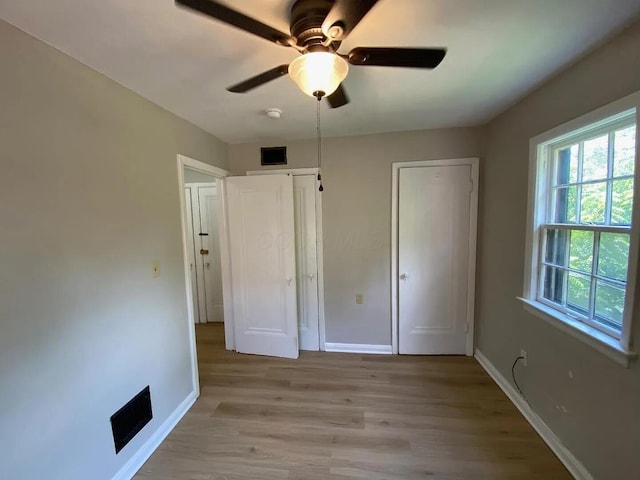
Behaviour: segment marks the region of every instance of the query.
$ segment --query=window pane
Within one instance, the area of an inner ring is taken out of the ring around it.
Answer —
[[[577,223],[577,204],[576,200],[577,196],[577,187],[572,187],[556,188],[555,209],[553,221],[557,223]]]
[[[636,128],[635,125],[615,132],[614,149],[614,176],[632,175],[634,172],[634,165],[636,141]]]
[[[594,233],[589,231],[571,231],[570,236],[570,255],[569,264],[570,268],[583,271],[590,274],[592,270],[593,250]]]
[[[574,145],[558,150],[557,155],[556,185],[559,185],[571,183],[576,183],[578,178],[577,174],[578,170],[578,164],[579,144]]]
[[[595,305],[596,321],[604,324],[618,331],[621,331],[625,291],[621,288],[615,286],[602,281],[598,280],[596,288],[596,298]]]
[[[627,275],[629,248],[629,234],[601,233],[600,238],[598,267],[597,274],[601,276],[605,276],[615,280],[626,281]]]
[[[587,181],[607,178],[608,167],[608,140],[609,136],[605,134],[605,135],[584,142],[583,174],[582,181]]]
[[[543,269],[544,276],[543,281],[543,297],[546,299],[558,304],[563,304],[563,294],[566,271],[555,268],[545,266]]]
[[[574,273],[569,273],[568,284],[567,303],[567,307],[584,315],[588,315],[589,307],[590,285],[590,277]]]
[[[612,185],[611,223],[618,225],[631,225],[631,219],[634,182],[632,178],[621,180],[613,180]]]
[[[603,224],[605,220],[606,186],[606,182],[599,182],[599,183],[583,185],[582,188],[580,223],[594,223]]]
[[[567,267],[566,260],[566,256],[567,240],[569,232],[566,230],[557,230],[547,230],[545,256],[545,262]]]

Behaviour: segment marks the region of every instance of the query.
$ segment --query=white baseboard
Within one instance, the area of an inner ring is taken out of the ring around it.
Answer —
[[[325,345],[325,351],[328,352],[353,353],[370,354],[392,354],[392,345],[380,345],[358,344],[334,343],[327,343]]]
[[[195,391],[189,394],[185,399],[145,443],[115,475],[111,480],[131,480],[137,472],[150,457],[188,411],[195,402],[198,396]]]
[[[523,398],[486,357],[477,348],[475,352],[475,357],[480,364],[498,385],[517,408],[573,476],[576,480],[593,480],[593,477],[587,469],[561,442],[549,427],[531,408]]]

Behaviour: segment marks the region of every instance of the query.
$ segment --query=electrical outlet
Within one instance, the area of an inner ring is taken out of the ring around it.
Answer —
[[[154,260],[152,263],[152,274],[153,278],[156,278],[160,276],[160,263],[158,260]]]
[[[527,352],[523,349],[521,349],[520,356],[523,357],[523,365],[526,367],[528,364],[528,357]]]
[[[363,304],[363,295],[361,294],[356,294],[356,304]]]

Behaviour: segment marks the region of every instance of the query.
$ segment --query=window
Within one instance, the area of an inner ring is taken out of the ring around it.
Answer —
[[[532,140],[536,175],[530,226],[528,276],[525,282],[524,301],[585,334],[624,351],[628,350],[632,303],[636,268],[630,268],[632,248],[636,245],[634,228],[632,224],[637,142],[636,109],[632,108],[596,121],[591,114],[589,124],[579,120]]]

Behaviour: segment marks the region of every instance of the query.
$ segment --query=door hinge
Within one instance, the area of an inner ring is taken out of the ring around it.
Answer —
[[[472,179],[469,182],[469,191],[470,193],[474,191],[474,183]]]
[[[465,333],[469,333],[470,327],[469,329],[469,324],[467,321],[465,324]]]

